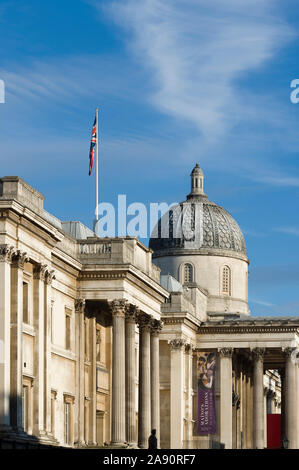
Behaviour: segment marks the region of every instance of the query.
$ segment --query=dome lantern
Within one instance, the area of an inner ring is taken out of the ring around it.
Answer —
[[[191,173],[191,191],[187,198],[191,198],[195,196],[201,196],[205,195],[204,192],[204,176],[203,172],[199,166],[197,162]]]

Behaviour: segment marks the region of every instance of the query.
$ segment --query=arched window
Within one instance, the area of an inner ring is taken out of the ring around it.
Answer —
[[[184,265],[184,283],[194,282],[193,281],[193,266],[189,263],[188,263]]]
[[[227,295],[231,295],[231,271],[229,267],[228,266],[224,266],[222,269],[222,294]]]

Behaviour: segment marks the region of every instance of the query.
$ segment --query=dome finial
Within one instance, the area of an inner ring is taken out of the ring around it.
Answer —
[[[191,173],[191,191],[188,197],[192,197],[201,195],[205,195],[204,192],[204,176],[203,172],[199,166],[197,162]]]

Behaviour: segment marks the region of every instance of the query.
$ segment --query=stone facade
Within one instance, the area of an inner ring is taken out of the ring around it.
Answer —
[[[228,448],[261,448],[267,446],[267,414],[281,414],[281,438],[291,448],[299,447],[298,380],[299,317],[266,318],[250,317],[248,307],[248,262],[241,231],[224,211],[215,204],[212,221],[214,237],[221,218],[229,231],[230,246],[223,247],[213,238],[213,246],[202,246],[197,249],[170,247],[154,254],[134,237],[98,238],[81,223],[61,221],[43,209],[43,196],[18,177],[0,178],[0,444],[5,442],[5,446],[39,444],[72,447],[146,447],[151,429],[156,428],[159,446],[163,448],[203,448],[224,446]],[[202,352],[216,352],[215,392],[217,425],[215,435],[197,436],[197,356]],[[203,173],[197,166],[192,173],[192,190],[186,201],[199,197],[207,198],[203,192]]]

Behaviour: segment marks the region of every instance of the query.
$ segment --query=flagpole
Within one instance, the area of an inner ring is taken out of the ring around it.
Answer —
[[[96,127],[97,125],[96,132],[96,221],[98,221],[98,137],[99,139],[98,132],[99,128],[98,121],[98,108],[96,108]]]

